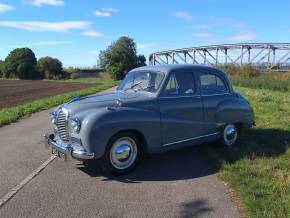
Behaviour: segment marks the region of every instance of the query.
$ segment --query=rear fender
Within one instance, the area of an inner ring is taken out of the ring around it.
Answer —
[[[254,115],[253,110],[249,104],[245,99],[241,98],[235,98],[233,99],[225,100],[218,105],[215,114],[215,121],[218,126],[221,125],[228,123],[239,123],[243,125],[249,127],[253,125],[254,121]]]

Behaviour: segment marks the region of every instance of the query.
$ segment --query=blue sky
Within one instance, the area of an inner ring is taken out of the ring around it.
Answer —
[[[246,0],[242,1],[204,0],[189,0],[169,1],[157,0],[135,1],[124,0],[120,1],[105,0],[0,0],[0,59],[4,59],[11,50],[17,47],[30,47],[36,54],[37,58],[44,56],[51,56],[59,58],[65,66],[91,66],[96,64],[99,51],[104,49],[114,40],[123,35],[131,36],[138,45],[138,52],[143,54],[147,57],[151,52],[176,48],[225,43],[256,42],[290,42],[290,1],[275,0],[277,1]]]

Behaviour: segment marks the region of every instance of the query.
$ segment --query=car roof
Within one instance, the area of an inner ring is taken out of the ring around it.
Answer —
[[[145,70],[160,71],[166,74],[167,74],[173,71],[184,70],[188,69],[193,70],[193,69],[214,70],[212,69],[218,70],[215,68],[203,65],[185,64],[166,64],[162,65],[150,65],[136,68],[130,71],[140,71]],[[219,69],[218,72],[220,72]]]

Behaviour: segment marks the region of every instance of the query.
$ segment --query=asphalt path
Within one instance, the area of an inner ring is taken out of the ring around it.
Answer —
[[[108,177],[102,174],[96,162],[90,161],[84,164],[75,160],[68,162],[51,158],[50,152],[45,149],[41,141],[41,135],[50,128],[50,121],[47,115],[50,110],[46,110],[35,114],[18,122],[0,128],[0,217],[117,217],[239,217],[240,215],[237,207],[230,197],[226,188],[208,164],[206,160],[195,147],[167,153],[145,157],[133,172],[128,175],[116,177]]]

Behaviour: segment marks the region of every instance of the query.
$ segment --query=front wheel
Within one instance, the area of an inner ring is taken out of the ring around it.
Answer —
[[[116,135],[111,139],[107,146],[105,154],[102,161],[103,169],[105,172],[114,175],[118,175],[125,174],[133,170],[137,163],[140,157],[141,150],[140,149],[140,142],[138,138],[133,134],[129,132],[125,132]]]
[[[221,133],[222,133],[222,137],[221,140],[224,145],[229,146],[233,146],[237,144],[239,140],[240,136],[240,130],[237,125],[233,124],[227,124],[223,129]]]

